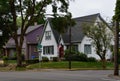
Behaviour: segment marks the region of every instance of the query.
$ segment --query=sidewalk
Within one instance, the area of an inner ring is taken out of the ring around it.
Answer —
[[[120,81],[120,74],[119,76],[115,76],[112,74],[111,74],[107,76],[113,79],[117,79],[115,80]]]

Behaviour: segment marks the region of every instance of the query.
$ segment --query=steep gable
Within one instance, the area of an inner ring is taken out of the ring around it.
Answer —
[[[83,31],[82,27],[83,29],[82,25],[83,27],[83,23],[90,23],[94,24],[98,21],[96,20],[99,19],[105,23],[107,26],[107,24],[104,20],[100,15],[99,13],[95,14],[94,14],[86,16],[81,17],[73,18],[74,19],[76,24],[74,25],[76,26],[71,27],[71,34],[72,38],[71,36],[71,42],[75,43],[80,42],[82,41],[85,35],[84,35]],[[53,30],[53,26],[51,22],[52,18],[48,18],[47,21],[48,22],[49,22],[54,35],[56,42],[59,43],[60,33],[54,29]],[[65,44],[69,43],[69,27],[67,31],[68,32],[66,32],[62,34],[62,38],[64,42],[65,43],[67,43]]]
[[[60,35],[58,32],[58,30],[57,32],[54,28],[53,30],[53,24],[52,26],[51,19],[53,18],[48,18],[46,21],[46,22],[43,32],[42,36],[40,40],[40,42],[41,42],[45,32],[47,26],[49,25],[53,34],[54,37],[57,44],[59,43],[59,39]]]
[[[71,42],[81,42],[82,41],[84,36],[85,36],[83,32],[82,25],[83,27],[83,23],[95,23],[98,16],[99,18],[100,14],[92,14],[94,15],[82,16],[84,17],[73,18],[75,21],[76,22],[75,26],[71,27],[71,34],[72,38],[71,36]],[[65,43],[69,43],[69,28],[68,31],[62,35],[63,39]]]

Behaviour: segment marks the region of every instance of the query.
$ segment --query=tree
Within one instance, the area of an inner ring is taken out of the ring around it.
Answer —
[[[115,16],[114,14],[113,19],[113,20],[115,23],[115,27],[114,31],[115,39],[114,54],[114,75],[117,76],[119,75],[119,68],[118,59],[119,53],[118,55],[119,51],[119,29],[120,15],[120,0],[116,0]]]
[[[92,43],[96,50],[95,50],[97,54],[100,58],[102,62],[103,69],[107,68],[106,67],[105,63],[106,61],[106,60],[105,56],[107,51],[110,47],[111,44],[109,43],[111,43],[112,35],[110,30],[106,24],[101,22],[100,22],[98,23],[97,24],[97,25],[90,24],[86,24],[83,26],[83,30],[86,36],[92,39]]]
[[[68,29],[69,33],[69,47],[70,51],[69,54],[70,52],[69,57],[69,69],[71,69],[71,53],[72,49],[71,36],[71,26],[72,28],[75,24],[75,22],[72,18],[71,20],[72,16],[71,13],[69,13],[63,17],[60,16],[56,17],[55,15],[55,17],[52,21],[53,26],[55,30],[56,30],[61,34],[67,32]]]
[[[9,4],[10,12],[12,19],[11,18],[12,23],[9,25],[10,33],[14,40],[15,40],[17,55],[17,66],[21,66],[22,64],[21,54],[23,42],[24,40],[24,36],[26,31],[30,25],[31,25],[38,20],[39,17],[40,20],[44,19],[45,15],[45,13],[47,5],[50,5],[51,4],[53,9],[54,10],[52,10],[54,14],[52,15],[55,16],[60,14],[56,14],[59,12],[57,11],[64,13],[68,13],[68,9],[67,11],[69,4],[69,0],[38,0],[40,1],[36,0],[9,0]],[[19,40],[18,38],[17,31],[19,27],[17,23],[17,19],[18,15],[20,16],[21,20],[21,24],[20,26],[21,30],[21,34]],[[57,5],[58,4],[60,5]]]
[[[0,2],[0,31],[1,29],[3,33],[1,37],[0,35],[0,49],[2,49],[2,47],[8,39],[9,38],[9,34],[8,31],[9,33],[8,27],[7,27],[10,22],[10,17],[9,10],[10,12],[9,8],[8,3],[7,4],[8,0],[3,0],[1,1]],[[8,17],[9,17],[9,18],[8,19]],[[6,23],[8,24],[5,24]]]

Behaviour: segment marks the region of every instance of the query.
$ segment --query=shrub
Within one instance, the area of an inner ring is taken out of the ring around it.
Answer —
[[[42,57],[42,62],[49,62],[49,59],[46,57]]]
[[[39,60],[37,59],[33,59],[31,60],[26,60],[26,64],[30,64],[39,63]]]
[[[59,61],[58,57],[53,57],[53,62],[58,62]]]
[[[64,56],[65,60],[74,59],[75,56],[81,54],[77,51],[71,50],[71,54],[70,55],[70,50],[68,49],[66,50],[65,51],[65,55]]]
[[[7,56],[3,56],[3,59],[4,61],[9,59],[8,58]]]
[[[79,59],[79,61],[87,62],[87,58],[88,59],[86,54],[82,53],[80,53],[78,57]]]
[[[92,57],[89,57],[88,60],[88,62],[97,62],[96,58]]]
[[[4,65],[7,65],[8,63],[8,57],[7,56],[3,56],[3,58],[2,58],[4,62]]]
[[[74,51],[72,50],[70,55],[70,51],[68,50],[66,50],[65,53],[64,58],[65,56],[65,60],[77,61],[81,61],[86,62],[87,60],[87,55],[83,53],[77,52],[79,51]]]

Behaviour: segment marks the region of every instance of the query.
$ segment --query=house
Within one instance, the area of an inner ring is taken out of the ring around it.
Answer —
[[[39,37],[41,37],[43,29],[44,26],[42,25],[36,25],[32,26],[28,27],[28,28],[25,34],[24,39],[23,45],[22,48],[22,54],[24,54],[26,60],[27,59],[31,59],[37,57],[38,57],[38,53],[37,49],[38,41]],[[16,46],[14,41],[12,37],[8,40],[8,41],[4,47],[5,55],[8,56],[10,57],[8,58],[12,58],[16,52],[16,47],[14,46]],[[21,34],[20,30],[21,31],[20,27],[17,32],[19,37]]]
[[[74,19],[76,23],[77,24],[73,27],[71,27],[71,40],[72,44],[77,51],[82,52],[86,54],[87,54],[88,57],[95,57],[96,59],[100,59],[98,55],[96,54],[94,46],[92,44],[92,39],[87,37],[87,36],[84,35],[82,27],[84,25],[81,25],[85,22],[92,22],[94,24],[99,21],[104,22],[105,22],[103,18],[101,17],[99,13],[97,14],[95,14],[81,17],[75,18]],[[69,31],[66,32],[62,34],[58,33],[55,29],[54,30],[51,23],[51,19],[48,19],[46,22],[43,32],[43,34],[40,41],[39,41],[42,46],[42,50],[41,55],[43,57],[48,57],[51,61],[53,58],[54,57],[58,57],[61,55],[59,54],[60,50],[58,49],[60,44],[61,45],[62,45],[64,49],[64,50],[68,49],[69,45]],[[106,55],[106,58],[109,59],[111,55],[111,53],[109,50]]]

